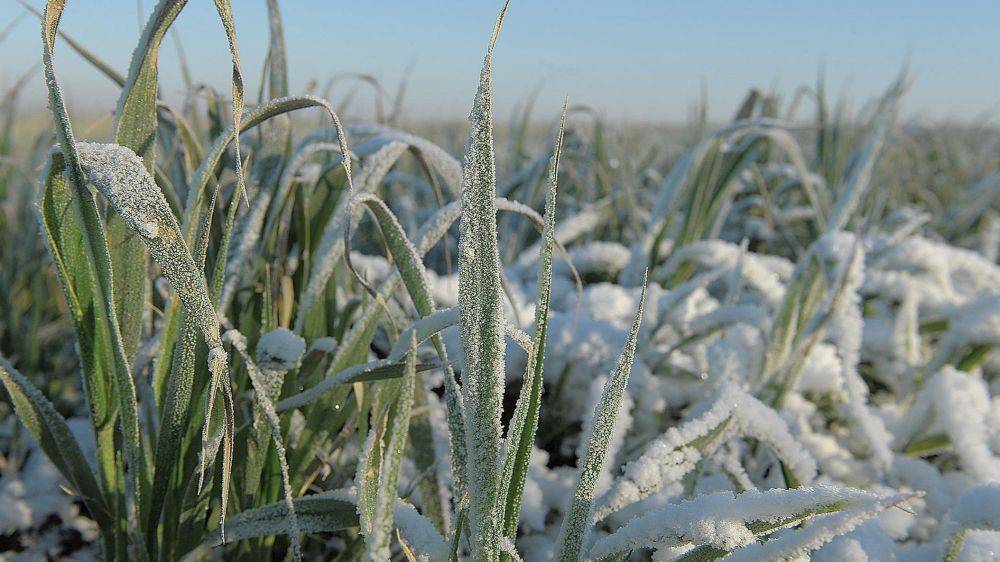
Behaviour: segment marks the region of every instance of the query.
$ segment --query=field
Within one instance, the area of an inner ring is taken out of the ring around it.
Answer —
[[[160,0],[124,75],[58,29],[64,1],[50,0],[39,18],[49,115],[19,110],[20,83],[0,100],[0,518],[0,560],[180,560],[773,561],[986,561],[1000,558],[1000,133],[986,125],[921,126],[898,117],[910,78],[887,76],[885,93],[852,112],[817,83],[789,99],[751,89],[728,123],[710,123],[703,112],[685,127],[621,125],[569,100],[562,108],[525,105],[509,124],[493,122],[492,50],[503,48],[502,10],[492,30],[483,22],[483,65],[467,123],[410,124],[398,118],[399,94],[375,87],[381,109],[376,120],[352,114],[345,100],[289,91],[280,6],[269,0],[269,53],[261,92],[245,91],[241,63],[229,0],[214,1],[233,65],[232,91],[193,86],[181,105],[158,98],[157,50],[185,1]],[[122,90],[113,120],[70,120],[58,77],[60,52],[77,50]],[[359,97],[373,91],[365,76],[353,75]]]

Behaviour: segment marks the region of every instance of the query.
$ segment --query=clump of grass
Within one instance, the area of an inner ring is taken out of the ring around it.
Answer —
[[[270,0],[266,84],[255,104],[245,89],[231,2],[215,1],[232,64],[230,100],[204,87],[204,103],[175,108],[158,98],[158,51],[185,1],[160,0],[123,75],[58,30],[65,2],[50,0],[42,14],[43,66],[54,127],[36,142],[35,156],[45,163],[37,196],[41,241],[31,241],[20,213],[3,213],[2,299],[0,378],[11,408],[100,531],[94,552],[107,560],[330,558],[377,560],[644,560],[649,550],[680,560],[767,560],[841,553],[847,547],[899,556],[931,551],[956,561],[974,533],[997,528],[993,497],[1000,459],[991,429],[997,368],[1000,213],[969,194],[986,194],[998,162],[951,167],[899,144],[896,109],[908,82],[901,76],[857,121],[829,107],[822,84],[810,92],[817,105],[814,131],[794,123],[799,98],[784,109],[777,96],[753,89],[729,123],[712,133],[703,121],[679,148],[653,134],[609,128],[593,109],[566,104],[550,135],[530,133],[530,102],[511,127],[511,156],[499,159],[492,105],[493,56],[509,6],[503,5],[490,34],[461,159],[430,139],[449,135],[398,131],[401,93],[384,112],[385,87],[366,74],[343,77],[335,83],[363,84],[377,95],[377,123],[340,122],[350,100],[290,94],[279,3]],[[109,142],[78,142],[55,74],[54,51],[59,36],[122,89]],[[14,101],[4,101],[0,134],[0,201],[31,187],[10,160]],[[51,262],[35,274],[63,292],[55,303],[10,265],[19,244],[48,253]],[[874,516],[911,501],[921,520],[920,531],[886,531]],[[889,210],[898,203],[925,209],[958,201],[952,225]],[[76,346],[62,351],[38,340],[61,317]],[[976,189],[928,187],[933,178],[975,178]],[[75,404],[56,383],[79,373],[83,397]],[[311,108],[323,114],[319,122],[291,117]],[[50,369],[44,390],[32,382]],[[965,485],[958,501],[945,492]],[[38,333],[24,339],[15,324]]]

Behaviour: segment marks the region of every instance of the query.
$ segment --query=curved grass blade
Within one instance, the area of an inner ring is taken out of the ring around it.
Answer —
[[[349,260],[349,254],[345,252],[345,241],[349,238],[352,225],[361,218],[351,211],[355,198],[369,193],[374,190],[391,167],[401,155],[406,147],[401,143],[392,142],[383,146],[370,158],[358,179],[358,188],[343,195],[324,231],[315,254],[314,265],[301,300],[295,324],[297,331],[301,331],[306,315],[325,288],[328,280],[341,256]]]
[[[807,527],[780,536],[763,543],[752,543],[728,555],[725,559],[737,562],[762,562],[785,559],[807,555],[836,537],[851,531],[861,523],[894,506],[920,495],[911,492],[898,494],[862,503],[855,507],[817,518]]]
[[[752,549],[757,541],[762,541],[776,530],[788,528],[809,520],[815,520],[818,526],[831,514],[854,514],[858,510],[879,510],[908,496],[880,496],[864,491],[820,486],[807,489],[755,491],[734,495],[730,492],[707,494],[684,502],[670,504],[637,517],[616,531],[598,541],[589,552],[590,559],[600,560],[613,559],[635,549],[645,548],[652,544],[678,546],[690,544],[702,544],[677,559],[687,562],[715,560],[745,547]],[[709,529],[708,521],[726,523],[727,532],[702,534],[699,529]]]
[[[374,214],[395,262],[396,268],[418,313],[425,317],[435,315],[436,307],[427,284],[425,270],[417,250],[407,237],[395,216],[384,202],[371,194],[363,193],[354,198],[348,205],[346,215],[350,218],[352,204],[364,204]],[[443,488],[435,473],[435,477],[422,480],[423,489],[430,497],[429,506],[432,511],[431,517],[438,525],[440,531],[445,532],[447,518],[446,511],[439,501]],[[433,345],[444,368],[446,377],[454,378],[443,342],[438,334],[434,333],[431,337]],[[425,447],[416,457],[417,469],[422,472],[433,470],[437,463],[433,456],[433,448]],[[345,223],[345,256],[349,267],[357,279],[364,282],[349,260],[350,220]],[[432,444],[433,440],[428,426],[418,422],[414,438]],[[462,491],[461,476],[458,476],[456,489]],[[384,175],[385,168],[374,173]],[[385,147],[401,146],[398,142]],[[452,391],[446,384],[446,390],[450,395]],[[425,392],[421,383],[420,392]],[[404,342],[401,337],[397,344]],[[411,338],[417,335],[411,332]]]
[[[323,533],[358,527],[357,498],[353,491],[343,490],[332,490],[294,499],[301,530],[306,533]],[[395,503],[393,518],[396,526],[409,545],[420,558],[435,562],[447,560],[449,546],[428,520],[415,511],[412,505],[397,499]],[[230,520],[230,539],[241,540],[279,534],[287,534],[287,506],[281,501],[239,513]],[[212,532],[204,544],[217,547],[223,543],[218,532]]]
[[[206,342],[210,348],[221,348],[219,325],[210,302],[206,283],[181,235],[180,228],[165,199],[150,175],[146,172],[141,158],[127,147],[111,144],[77,143],[79,161],[89,180],[107,199],[128,226],[144,240],[151,254],[163,270],[163,275],[176,291],[185,309],[198,323]]]
[[[199,167],[188,193],[183,223],[186,241],[193,242],[197,225],[196,216],[207,188],[214,176],[227,147],[236,137],[235,128],[229,128],[218,136]],[[337,115],[330,104],[323,99],[312,96],[292,96],[272,100],[255,108],[241,119],[239,131],[243,133],[277,116],[301,109],[312,107],[323,109],[334,123],[342,153],[349,154],[346,134]],[[351,166],[350,158],[345,158],[343,164],[349,179]]]
[[[117,493],[117,473],[116,448],[114,443],[116,403],[114,375],[115,364],[111,352],[111,342],[104,319],[104,309],[99,290],[86,260],[87,244],[82,223],[65,170],[61,154],[54,153],[42,175],[44,190],[38,207],[40,224],[61,285],[66,303],[73,320],[76,337],[76,349],[80,358],[82,386],[95,434],[99,475],[105,491],[111,496]]]
[[[141,530],[137,529],[137,513],[142,513],[145,482],[145,458],[141,453],[141,437],[135,388],[118,322],[111,274],[112,261],[96,201],[85,183],[67,110],[55,74],[53,57],[56,35],[64,4],[61,0],[49,0],[45,9],[42,28],[43,48],[43,63],[50,106],[54,119],[57,139],[62,150],[63,164],[74,192],[73,202],[75,211],[83,227],[84,251],[87,273],[94,291],[94,301],[102,304],[95,308],[95,319],[110,349],[108,364],[112,372],[127,470],[124,508],[127,515],[125,532],[130,536],[137,556],[145,555]]]
[[[0,379],[18,418],[73,489],[82,499],[91,515],[103,530],[111,524],[113,516],[107,505],[105,498],[92,469],[86,460],[79,445],[63,418],[41,392],[36,388],[4,358],[0,355]]]
[[[205,427],[209,426],[217,389],[221,387],[226,418],[223,446],[224,461],[221,518],[224,523],[231,460],[234,416],[232,393],[229,381],[228,358],[222,347],[218,324],[208,293],[206,282],[185,244],[178,225],[163,195],[142,165],[142,160],[128,148],[116,145],[80,143],[78,147],[79,160],[89,179],[107,199],[126,225],[140,236],[163,271],[163,275],[175,290],[187,315],[198,327],[210,350],[208,358],[209,370],[212,375],[206,404]],[[207,439],[207,431],[203,431],[203,440]]]

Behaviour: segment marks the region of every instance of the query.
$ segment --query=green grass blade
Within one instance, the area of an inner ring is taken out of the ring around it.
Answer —
[[[225,335],[226,339],[230,342],[240,355],[245,363],[258,406],[264,414],[278,458],[284,495],[284,500],[287,511],[287,527],[291,542],[292,557],[297,561],[301,560],[302,555],[299,537],[300,530],[293,500],[289,473],[283,441],[281,434],[281,424],[273,405],[271,394],[268,389],[271,385],[265,380],[265,376],[251,359],[246,349],[246,338],[236,330],[230,330]]]
[[[117,465],[114,438],[117,406],[114,384],[114,360],[111,355],[111,340],[107,331],[107,324],[103,322],[103,304],[86,258],[87,244],[83,226],[60,155],[52,160],[42,174],[44,190],[39,206],[39,219],[74,325],[77,352],[80,358],[82,385],[95,435],[99,475],[105,491],[113,497],[117,492]]]
[[[141,454],[141,437],[135,388],[116,313],[112,275],[112,260],[96,202],[85,182],[69,117],[55,74],[53,57],[56,34],[64,5],[60,0],[49,0],[45,9],[42,28],[44,69],[50,106],[54,119],[65,168],[74,192],[73,202],[84,229],[85,250],[84,254],[96,301],[102,304],[94,310],[99,314],[96,318],[110,348],[113,377],[119,412],[118,418],[122,434],[124,457],[128,465],[124,506],[128,517],[125,523],[137,556],[144,556],[142,534],[137,525],[137,514],[142,513],[144,504],[143,497],[146,480],[145,456]]]
[[[371,536],[374,531],[375,518],[379,488],[379,477],[381,473],[384,456],[384,440],[389,419],[389,410],[372,406],[371,411],[375,412],[371,419],[366,439],[359,454],[355,480],[355,486],[357,490],[357,511],[359,518],[360,533],[366,537]],[[387,390],[385,386],[369,387],[376,393]]]
[[[215,0],[215,5],[225,31],[232,59],[232,117],[234,130],[241,130],[240,124],[244,109],[244,88],[238,47],[231,2],[227,0]],[[247,196],[239,142],[234,142],[235,157],[234,163],[237,180],[237,186],[242,197],[249,204]]]
[[[865,521],[894,506],[919,496],[920,494],[909,492],[889,496],[856,504],[852,507],[813,519],[810,525],[773,538],[763,543],[754,542],[728,555],[727,559],[742,562],[763,562],[786,559],[799,555],[807,555],[836,537],[849,532]]]
[[[345,494],[334,492],[326,492],[294,499],[293,501],[298,520],[299,531],[305,533],[327,533],[358,526],[358,517],[355,503],[347,498]],[[227,523],[227,533],[230,540],[237,541],[279,534],[288,534],[290,530],[288,526],[288,505],[283,501],[243,511],[233,516]],[[212,546],[219,546],[223,541],[219,532],[211,533],[206,542]]]
[[[549,166],[549,188],[546,200],[542,244],[539,251],[540,257],[535,326],[528,366],[523,379],[521,392],[507,432],[506,447],[503,462],[503,478],[501,482],[501,496],[503,508],[503,533],[512,542],[516,537],[524,485],[538,424],[543,388],[543,370],[548,321],[548,315],[551,298],[552,266],[552,254],[554,242],[557,183],[562,144],[566,122],[567,109],[565,101],[558,133]]]
[[[208,187],[215,175],[220,162],[229,144],[234,141],[236,128],[230,128],[218,135],[195,174],[195,179],[189,189],[185,206],[184,225],[185,241],[193,242],[198,224],[196,219]],[[338,139],[343,153],[349,154],[346,135],[335,112],[330,104],[324,100],[313,96],[292,96],[269,101],[250,111],[240,122],[239,131],[243,133],[275,117],[297,110],[313,107],[323,109],[332,120],[338,133]],[[350,159],[344,159],[343,164],[350,177]]]
[[[153,486],[147,525],[148,537],[154,536],[163,511],[173,514],[172,505],[178,502],[178,496],[183,493],[185,482],[175,474],[175,466],[182,453],[183,438],[190,423],[191,399],[195,377],[197,346],[201,337],[197,322],[189,317],[184,317],[178,342],[174,350],[161,408],[160,427],[156,442]],[[164,536],[169,537],[176,525],[176,521],[164,521]]]
[[[385,360],[377,360],[350,367],[339,372],[325,379],[320,383],[300,393],[288,397],[280,401],[276,406],[278,413],[306,405],[318,399],[321,395],[337,386],[359,382],[371,382],[392,379],[402,377],[404,373],[404,364]],[[424,371],[437,367],[437,365],[429,364],[420,364],[417,371]]]
[[[273,99],[288,96],[287,60],[285,50],[285,43],[282,22],[278,0],[267,0],[269,27],[268,74],[268,96]]]
[[[603,469],[605,457],[618,415],[619,407],[626,389],[634,357],[639,328],[641,323],[646,293],[646,283],[644,279],[642,292],[628,340],[594,413],[593,428],[589,436],[585,456],[580,462],[575,490],[561,528],[557,557],[564,562],[574,562],[581,559],[592,525],[593,505],[597,481]]]
[[[481,561],[493,561],[499,559],[502,516],[498,504],[500,479],[497,469],[500,458],[501,417],[504,380],[504,345],[502,327],[503,313],[500,289],[500,265],[497,244],[496,199],[496,178],[492,118],[492,63],[493,51],[507,7],[506,2],[496,21],[484,61],[478,90],[469,119],[469,135],[466,148],[459,247],[459,300],[461,308],[461,337],[467,365],[462,374],[462,388],[466,410],[466,480],[468,489],[473,557]]]
[[[389,248],[399,274],[418,313],[425,318],[435,314],[436,306],[427,284],[426,275],[421,257],[416,248],[409,240],[395,216],[384,202],[370,194],[361,194],[353,199],[348,205],[347,216],[351,216],[351,205],[356,204],[363,204],[374,214]],[[430,337],[448,377],[454,378],[445,348],[439,335],[435,333]],[[431,454],[434,449],[425,449],[420,457],[425,462],[419,462],[417,468],[421,471],[432,470],[436,463]],[[426,479],[429,484],[426,488],[433,498],[440,498],[440,484],[435,473],[434,477]],[[362,279],[351,265],[349,248],[350,226],[348,221],[345,230],[345,256],[349,267],[357,278]],[[439,530],[444,531],[444,523],[447,518],[443,506],[437,505],[432,518],[441,526]],[[461,477],[459,475],[457,487],[461,488]],[[424,435],[424,439],[430,439],[430,435]],[[419,392],[424,392],[422,384]],[[411,333],[412,337],[416,337],[416,333]],[[461,457],[459,453],[453,457]]]
[[[129,228],[144,241],[153,257],[161,267],[163,275],[175,290],[187,312],[198,323],[207,344],[212,348],[221,348],[218,323],[208,295],[207,285],[181,235],[180,228],[163,195],[143,166],[143,160],[135,153],[125,146],[91,143],[78,143],[79,161],[89,180],[108,201]]]
[[[158,60],[160,45],[167,31],[186,4],[186,0],[161,0],[156,6],[133,54],[130,69],[118,103],[114,135],[115,143],[130,148],[142,158],[146,170],[152,174],[155,169],[155,140],[158,122],[157,116]],[[117,217],[111,214],[107,220],[108,241],[114,275],[114,297],[127,358],[132,362],[142,332],[141,325],[148,289],[146,249],[140,238]]]
[[[416,335],[411,335],[410,350],[406,357],[404,374],[395,404],[391,430],[378,478],[378,486],[374,516],[371,533],[366,538],[366,559],[377,561],[389,561],[393,524],[393,511],[398,493],[397,486],[399,471],[408,436],[416,382]]]
[[[223,441],[224,456],[231,456],[233,424],[231,387],[228,382],[228,360],[219,335],[219,325],[209,298],[206,282],[181,236],[180,228],[163,195],[143,166],[140,158],[128,148],[116,145],[80,143],[78,147],[79,160],[90,181],[107,199],[126,225],[139,236],[163,271],[163,275],[175,290],[188,317],[197,324],[203,338],[210,348],[209,367],[212,377],[206,408],[205,427],[210,424],[216,390],[221,387],[227,416],[226,437]],[[224,522],[230,463],[224,461],[223,469],[224,473],[222,516]]]
[[[852,526],[889,506],[914,496],[910,494],[883,496],[864,491],[823,486],[815,488],[792,490],[774,489],[762,492],[752,491],[734,495],[728,492],[708,494],[648,512],[633,519],[613,533],[600,539],[589,552],[590,559],[599,560],[615,559],[632,550],[646,548],[652,544],[677,545],[702,544],[677,559],[687,562],[714,560],[732,554],[733,559],[750,554],[747,560],[777,560],[785,557],[757,558],[750,553],[759,546],[768,547],[775,539],[772,532],[793,527],[807,521],[814,521],[819,534],[830,538],[845,531],[841,529],[824,529],[833,514],[842,515]],[[707,537],[699,536],[698,528],[718,519],[728,520],[734,531],[726,533],[709,533]],[[790,532],[778,537],[777,542],[798,532]]]
[[[103,493],[92,469],[86,460],[78,443],[70,431],[64,419],[50,402],[20,373],[4,358],[0,355],[0,379],[18,418],[73,489],[82,499],[91,515],[103,529],[108,527],[114,517],[108,507]]]
[[[154,9],[143,31],[142,37],[133,54],[129,72],[121,94],[116,112],[115,137],[116,143],[130,148],[144,159],[147,170],[152,170],[155,164],[153,148],[157,126],[157,92],[159,48],[167,31],[186,4],[186,0],[161,0]]]

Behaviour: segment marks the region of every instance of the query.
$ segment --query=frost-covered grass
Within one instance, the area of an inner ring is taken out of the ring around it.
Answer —
[[[64,2],[50,0],[40,18],[52,126],[26,141],[35,123],[16,109],[18,86],[0,104],[0,370],[5,400],[0,428],[0,542],[6,559],[198,560],[208,558],[386,560],[724,560],[979,561],[1000,552],[1000,134],[987,128],[923,127],[897,119],[908,84],[903,75],[857,114],[829,104],[822,84],[789,101],[753,89],[728,124],[677,129],[613,127],[582,105],[519,111],[510,125],[493,123],[492,53],[501,48],[506,5],[483,43],[485,57],[467,128],[425,126],[408,133],[397,100],[369,76],[342,77],[376,91],[377,121],[353,120],[347,97],[289,92],[278,1],[269,0],[269,55],[259,96],[245,90],[230,1],[215,1],[233,65],[231,93],[195,86],[178,108],[157,99],[157,51],[184,1],[160,0],[125,74],[112,69],[57,29]],[[107,136],[71,124],[57,76],[56,46],[67,44],[123,90]]]

